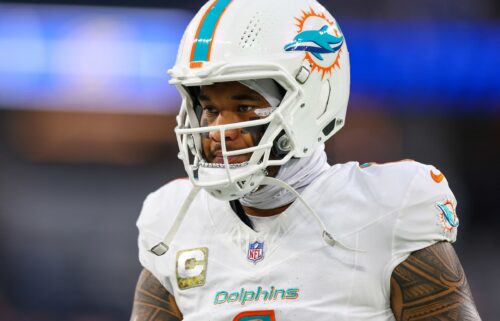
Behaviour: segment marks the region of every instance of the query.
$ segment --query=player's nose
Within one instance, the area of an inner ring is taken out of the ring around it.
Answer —
[[[218,116],[215,125],[220,125],[231,124],[235,123],[240,122],[240,120],[235,113],[227,111],[222,111]],[[228,129],[224,131],[225,140],[234,140],[241,134],[241,129],[237,128],[235,129]],[[210,138],[217,142],[221,142],[221,130],[218,130],[210,132]]]

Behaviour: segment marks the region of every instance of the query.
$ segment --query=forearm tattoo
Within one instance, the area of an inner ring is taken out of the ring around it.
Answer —
[[[133,308],[131,317],[131,321],[180,321],[183,319],[182,315],[177,306],[174,298],[150,272],[144,269],[141,273],[136,289],[135,294]]]
[[[415,252],[394,270],[391,279],[391,306],[397,321],[408,320],[431,321],[452,320],[469,321],[481,320],[474,303],[468,283],[459,260],[451,244],[447,242],[441,242],[427,248]]]

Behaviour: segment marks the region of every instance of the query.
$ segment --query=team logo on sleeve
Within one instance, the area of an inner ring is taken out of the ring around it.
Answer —
[[[256,264],[257,262],[261,261],[264,257],[264,242],[255,241],[255,242],[249,244],[249,246],[247,256],[248,260]]]
[[[454,203],[449,200],[445,200],[447,201],[435,203],[440,212],[439,215],[439,222],[442,226],[445,232],[450,232],[455,229],[459,226],[459,220],[456,213],[456,207]]]

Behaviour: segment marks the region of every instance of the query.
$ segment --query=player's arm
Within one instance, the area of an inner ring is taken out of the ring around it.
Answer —
[[[136,287],[132,313],[131,317],[131,321],[181,321],[183,318],[181,313],[177,306],[174,298],[155,277],[150,272],[143,268]]]
[[[416,320],[449,320],[472,321],[481,320],[476,308],[467,280],[460,262],[451,244],[447,242],[440,242],[413,253],[403,262],[394,269],[391,279],[391,307],[397,321]]]

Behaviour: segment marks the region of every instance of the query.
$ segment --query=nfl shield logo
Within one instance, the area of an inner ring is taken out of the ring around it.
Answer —
[[[264,255],[264,242],[255,241],[255,242],[249,244],[247,258],[255,264],[263,259]]]

